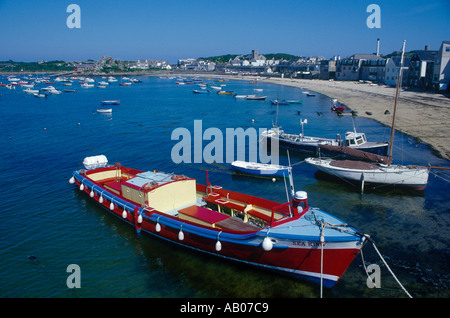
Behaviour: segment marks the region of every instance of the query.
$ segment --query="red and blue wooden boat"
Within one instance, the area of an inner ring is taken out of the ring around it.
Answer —
[[[102,156],[86,157],[84,163],[85,168],[75,171],[69,181],[108,211],[132,226],[139,232],[144,232],[177,244],[213,255],[270,270],[284,273],[321,283],[326,287],[332,287],[344,273],[366,241],[366,237],[339,219],[317,208],[309,207],[306,193],[302,191],[295,192],[291,181],[292,201],[282,204],[262,198],[223,189],[210,183],[207,175],[206,185],[197,184],[196,180],[185,176],[155,171],[142,171],[119,165],[108,165],[106,157]]]

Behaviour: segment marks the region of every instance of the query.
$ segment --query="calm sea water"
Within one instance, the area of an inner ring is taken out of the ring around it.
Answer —
[[[331,112],[329,98],[319,94],[309,98],[297,88],[243,81],[231,81],[220,83],[239,94],[254,94],[253,88],[262,88],[267,101],[248,101],[215,94],[193,94],[194,85],[175,85],[175,80],[144,76],[141,82],[123,88],[114,82],[108,88],[81,88],[77,82],[72,85],[79,92],[37,98],[23,93],[21,89],[9,90],[1,87],[0,108],[1,185],[0,242],[0,297],[178,297],[319,297],[319,286],[218,259],[178,247],[144,234],[137,235],[133,229],[97,206],[67,182],[73,170],[80,169],[85,156],[105,154],[110,162],[145,170],[155,169],[189,175],[204,184],[209,169],[212,184],[282,202],[286,200],[285,183],[233,174],[229,164],[186,163],[176,164],[171,160],[171,150],[178,140],[171,140],[172,131],[181,126],[193,132],[195,120],[202,120],[202,128],[217,127],[225,133],[226,128],[270,128],[275,118],[275,106],[270,104],[269,99],[303,99],[302,105],[280,106],[278,122],[287,132],[301,132],[300,119],[308,119],[304,134],[331,137],[353,129],[351,116],[338,117]],[[294,181],[297,190],[307,191],[310,205],[319,207],[341,218],[364,233],[370,234],[394,273],[413,297],[449,297],[449,173],[433,169],[427,189],[421,193],[410,193],[399,191],[369,191],[362,195],[353,187],[318,178],[313,168],[301,163],[294,166]],[[375,297],[407,297],[383,264],[370,244],[363,249],[365,262],[381,265],[381,289],[368,289],[360,255],[352,264],[335,287],[324,291],[325,298]],[[427,147],[408,136],[396,134],[395,162],[448,166],[449,162],[435,157]],[[372,120],[356,117],[354,126],[374,141],[388,141],[390,130]],[[81,289],[69,289],[66,284],[68,264],[78,264],[81,269]],[[113,107],[112,115],[96,113],[100,100],[119,99],[121,104]],[[291,164],[301,162],[306,156],[290,153]],[[288,163],[286,153],[281,153],[280,163]],[[68,87],[55,84],[61,90]]]

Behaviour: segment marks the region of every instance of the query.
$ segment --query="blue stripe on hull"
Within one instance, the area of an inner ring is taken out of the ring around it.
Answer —
[[[234,167],[237,171],[248,174],[261,176],[274,177],[272,176],[281,177],[288,176],[288,171],[286,170],[277,170],[272,173],[262,173],[261,170],[257,170],[249,169]]]

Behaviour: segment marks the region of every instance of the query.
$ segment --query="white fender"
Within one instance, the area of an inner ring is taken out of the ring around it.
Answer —
[[[269,251],[273,248],[273,244],[269,237],[266,236],[263,241],[262,243],[262,247],[265,251]]]

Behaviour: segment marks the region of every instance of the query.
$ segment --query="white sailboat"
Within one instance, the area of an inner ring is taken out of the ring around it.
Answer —
[[[306,158],[305,161],[325,173],[342,179],[359,182],[361,183],[361,191],[364,191],[364,183],[379,185],[403,186],[419,190],[423,190],[427,185],[430,167],[418,166],[412,166],[396,165],[377,163],[370,163],[362,161],[346,160],[336,160],[329,158],[322,158]],[[392,159],[392,153],[394,134],[394,129],[396,112],[399,90],[402,78],[402,67],[400,67],[396,91],[393,116],[390,144],[388,157]],[[405,47],[405,40],[403,43],[401,59],[401,66],[403,66],[403,62]]]

